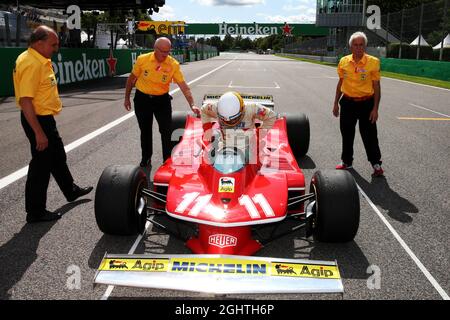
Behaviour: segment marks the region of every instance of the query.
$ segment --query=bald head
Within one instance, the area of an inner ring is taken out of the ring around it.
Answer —
[[[166,37],[162,37],[158,38],[155,42],[155,45],[153,46],[158,47],[162,46],[167,47],[167,46],[171,47],[171,41]]]
[[[48,39],[51,33],[52,34],[56,37],[57,37],[57,35],[55,31],[51,28],[47,26],[43,25],[42,25],[33,30],[33,31],[29,39],[29,44],[31,45],[37,42],[37,41],[44,40],[44,41]]]
[[[41,25],[35,29],[32,33],[30,37],[29,42],[30,47],[37,51],[43,56],[50,59],[52,55],[58,51],[59,47],[59,42],[57,34],[54,30],[47,26]]]
[[[156,40],[154,45],[155,53],[156,60],[159,62],[163,62],[167,57],[170,53],[171,49],[171,42],[168,38],[164,37],[161,37]]]

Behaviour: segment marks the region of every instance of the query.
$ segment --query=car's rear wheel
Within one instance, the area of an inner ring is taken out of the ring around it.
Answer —
[[[308,117],[304,114],[291,115],[286,116],[287,133],[290,146],[293,153],[296,158],[304,157],[307,153],[309,149],[310,139],[310,128],[309,121]]]
[[[346,171],[336,170],[334,171],[317,171],[312,178],[310,186],[310,193],[314,193],[316,196],[315,204],[313,210],[314,214],[312,217],[312,232],[315,239],[322,242],[348,242],[353,240],[356,235],[359,226],[360,210],[359,194],[356,184],[352,175]]]
[[[95,215],[97,224],[101,231],[107,234],[118,235],[133,235],[139,233],[143,233],[147,217],[146,204],[145,199],[142,195],[142,189],[147,186],[147,179],[145,174],[141,168],[131,165],[114,165],[105,168],[98,182],[95,197]]]

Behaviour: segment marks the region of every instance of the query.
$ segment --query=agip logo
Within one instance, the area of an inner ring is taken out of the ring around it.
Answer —
[[[235,181],[235,179],[230,177],[221,177],[219,180],[219,188],[218,192],[221,193],[234,193]]]

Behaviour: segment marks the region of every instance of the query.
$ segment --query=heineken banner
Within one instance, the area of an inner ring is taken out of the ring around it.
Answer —
[[[313,24],[290,24],[286,23],[280,24],[258,23],[228,23],[224,22],[218,24],[196,23],[188,23],[185,28],[186,29],[185,33],[189,35],[195,35],[193,34],[204,35],[256,35],[267,36],[271,35],[304,36],[328,36],[328,28],[322,27],[317,27]]]
[[[90,80],[94,80],[110,76],[130,73],[138,55],[151,51],[149,50],[131,50],[123,49],[119,50],[99,49],[76,49],[62,48],[59,52],[52,57],[52,64],[57,80],[59,86],[67,85],[72,83]],[[15,62],[19,54],[23,52],[27,48],[0,48],[0,54],[4,68],[4,75],[0,81],[0,96],[10,96],[14,95],[14,91],[12,78],[12,74]],[[193,51],[193,57],[187,50],[183,51],[174,50],[171,55],[181,63],[198,60],[197,52]],[[203,59],[218,55],[217,51],[214,52],[204,52],[202,56]]]
[[[328,28],[322,27],[316,27],[315,24],[291,24],[285,23],[281,24],[269,23],[229,23],[225,22],[221,23],[187,23],[183,21],[137,21],[135,27],[137,32],[144,32],[153,33],[157,35],[163,34],[207,35],[256,35],[265,36],[274,35],[299,36],[328,36]]]

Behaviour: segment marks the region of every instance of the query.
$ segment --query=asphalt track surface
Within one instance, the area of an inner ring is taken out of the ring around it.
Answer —
[[[346,244],[331,245],[306,241],[300,232],[283,237],[259,251],[258,256],[328,260],[337,260],[343,279],[344,295],[231,295],[223,298],[268,299],[383,299],[447,299],[450,292],[449,262],[450,166],[450,91],[411,83],[382,78],[382,98],[378,128],[386,178],[372,178],[359,133],[355,140],[355,157],[353,175],[360,189],[361,218],[359,231],[354,241]],[[94,214],[94,192],[68,205],[53,179],[48,189],[48,210],[60,210],[65,215],[57,222],[29,225],[25,223],[24,200],[25,178],[23,173],[30,159],[29,145],[21,127],[19,114],[12,97],[1,100],[0,109],[0,200],[0,299],[61,299],[212,298],[208,295],[189,292],[98,286],[93,289],[92,280],[104,253],[138,253],[171,254],[190,253],[182,242],[150,226],[142,239],[104,235],[97,227]],[[194,80],[191,87],[196,103],[200,104],[204,93],[221,93],[231,89],[248,93],[273,94],[276,112],[307,113],[311,126],[311,146],[307,156],[299,160],[308,184],[315,171],[334,168],[340,159],[341,140],[338,121],[331,113],[337,79],[335,68],[291,60],[268,55],[242,54],[224,54],[209,60],[185,64],[181,67],[188,83]],[[69,146],[68,163],[76,182],[82,185],[96,185],[104,167],[113,164],[138,164],[140,159],[139,132],[135,117],[123,108],[125,76],[63,90],[61,94],[64,108],[56,121],[65,145]],[[158,127],[154,124],[154,150],[152,175],[162,161]],[[129,118],[85,142],[71,143],[128,114]],[[175,91],[172,100],[174,110],[188,110],[187,103],[180,91]],[[373,270],[380,271],[379,288],[373,288]],[[81,281],[78,287],[68,278],[78,272]]]

